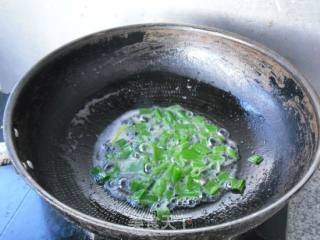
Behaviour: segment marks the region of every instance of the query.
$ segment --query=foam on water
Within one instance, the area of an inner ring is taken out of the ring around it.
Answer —
[[[71,123],[74,125],[84,124],[88,119],[88,116],[90,116],[91,112],[94,111],[93,108],[96,104],[108,99],[109,97],[113,96],[117,96],[122,91],[120,88],[120,90],[110,93],[107,94],[102,97],[93,99],[87,103],[85,105],[82,109],[78,111],[78,112],[72,120]]]

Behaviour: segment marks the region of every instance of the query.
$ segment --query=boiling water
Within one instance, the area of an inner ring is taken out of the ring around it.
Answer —
[[[112,167],[106,159],[106,153],[115,149],[110,149],[110,143],[115,136],[118,130],[124,123],[128,125],[135,123],[133,122],[141,121],[141,115],[139,114],[139,110],[131,110],[122,115],[110,124],[101,134],[98,138],[95,148],[93,159],[94,166],[98,166],[102,168],[107,169]],[[104,187],[112,196],[118,199],[127,201],[130,204],[135,207],[140,207],[136,202],[130,201],[129,184],[131,180],[137,176],[138,172],[128,172],[120,171],[118,178],[114,180],[105,182]],[[179,200],[173,196],[171,199],[165,202],[158,202],[151,208],[156,208],[163,204],[172,209],[181,207],[186,208],[194,207],[201,202],[215,202],[221,195],[214,196],[209,196],[203,192],[201,196],[197,199],[187,199]],[[164,125],[158,124],[156,125],[152,125],[148,130],[152,133],[150,136],[150,141],[155,141],[164,129]],[[226,140],[224,144],[232,148],[237,148],[237,144],[232,140],[230,138],[230,134],[226,129],[220,128],[218,134],[222,135]],[[236,164],[234,164],[236,160],[232,159],[226,159],[222,166],[224,170],[228,170],[231,175],[234,175],[236,170]],[[137,154],[119,162],[120,164],[120,169],[125,169],[126,166],[136,161],[141,157]],[[221,169],[217,169],[210,172],[204,173],[205,177],[201,179],[203,185],[207,181],[207,177],[214,177]],[[122,134],[121,138],[131,142],[134,141],[134,135],[126,134]],[[149,164],[145,164],[141,169],[147,174],[151,172],[151,167]],[[214,146],[215,143],[214,139],[208,138],[208,146]],[[137,147],[140,151],[144,151],[143,146],[145,145],[141,144]],[[224,188],[225,191],[229,190],[229,186],[225,185]],[[192,111],[187,113],[192,114]]]

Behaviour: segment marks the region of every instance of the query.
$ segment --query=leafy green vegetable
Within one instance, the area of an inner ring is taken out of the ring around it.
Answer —
[[[234,149],[230,147],[227,147],[226,150],[227,155],[231,158],[233,159],[237,159],[239,158],[238,151],[237,149]]]
[[[164,220],[168,220],[168,219],[170,215],[170,211],[168,207],[160,207],[162,208],[158,208],[154,211],[156,211],[156,215],[158,219],[164,221]]]
[[[182,169],[175,165],[173,165],[170,170],[172,171],[170,173],[171,177],[171,181],[174,183],[178,182],[182,177]]]
[[[182,150],[181,155],[182,158],[188,160],[193,160],[198,161],[196,160],[201,160],[202,158],[201,154],[194,149],[189,149],[191,148]]]
[[[258,165],[264,160],[263,157],[257,154],[253,155],[248,158],[248,161],[256,165]]]
[[[230,176],[228,172],[224,171],[221,171],[216,178],[218,184],[222,185],[228,181]]]
[[[209,180],[211,181],[208,181],[204,187],[205,187],[206,192],[210,195],[215,195],[219,192],[221,187],[219,183],[218,182],[214,180]]]
[[[235,190],[241,193],[244,191],[245,187],[245,181],[242,179],[231,178],[229,183],[232,190]]]

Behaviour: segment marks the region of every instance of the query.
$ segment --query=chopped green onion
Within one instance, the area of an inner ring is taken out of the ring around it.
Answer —
[[[239,157],[237,149],[234,149],[230,147],[227,147],[226,150],[227,155],[231,158],[234,159],[238,159]]]
[[[126,124],[122,124],[124,125],[121,125],[115,134],[111,142],[111,143],[115,143],[121,135],[125,132],[128,127],[128,125]]]
[[[158,220],[166,220],[170,215],[171,207],[170,200],[182,201],[184,205],[193,199],[197,204],[203,200],[203,193],[214,197],[226,190],[242,193],[245,187],[245,180],[237,179],[227,171],[224,163],[228,158],[236,160],[240,158],[238,149],[229,147],[226,143],[232,139],[219,134],[220,128],[202,116],[194,114],[178,105],[167,107],[139,108],[137,113],[125,121],[130,124],[122,123],[115,133],[112,139],[107,140],[105,156],[106,163],[100,164],[106,168],[98,167],[92,168],[90,173],[98,184],[107,186],[114,181],[118,181],[125,176],[126,180],[125,189],[128,193],[126,198],[132,206],[147,207],[155,211]]]
[[[245,187],[245,181],[242,179],[231,178],[229,184],[230,182],[230,186],[232,190],[235,190],[241,193],[244,191]]]
[[[199,154],[196,150],[192,149],[184,149],[183,151],[182,149],[181,156],[182,158],[188,160],[201,160],[202,158],[201,154]]]
[[[219,192],[220,188],[220,184],[218,182],[210,180],[211,181],[208,181],[204,187],[206,191],[209,195],[215,195]]]
[[[263,157],[257,154],[253,155],[248,158],[248,161],[256,165],[258,165],[264,160]]]
[[[164,206],[164,207],[157,208],[155,211],[156,213],[156,217],[157,215],[158,220],[165,221],[163,220],[168,220],[168,219],[170,215],[170,211],[168,207]]]

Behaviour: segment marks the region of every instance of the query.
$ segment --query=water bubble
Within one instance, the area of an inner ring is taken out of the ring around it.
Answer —
[[[201,193],[201,198],[203,199],[207,198],[207,194],[204,192]]]
[[[139,150],[142,152],[146,152],[147,150],[147,146],[148,148],[147,144],[143,143],[139,145]]]
[[[227,144],[230,148],[235,149],[237,148],[237,146],[236,142],[233,141],[229,139],[227,140]]]
[[[120,178],[118,182],[118,186],[119,190],[126,190],[128,183],[127,185],[128,179],[126,178]]]
[[[192,117],[194,115],[193,112],[189,111],[187,111],[186,114],[188,117]]]
[[[195,201],[191,199],[189,201],[188,199],[188,204],[190,207],[194,207],[196,205],[196,201]]]
[[[216,145],[216,141],[213,137],[209,137],[208,140],[208,146],[210,147],[214,147],[212,146]]]
[[[113,163],[109,162],[106,162],[104,166],[103,167],[104,170],[109,170],[113,167]]]
[[[175,188],[171,185],[169,185],[168,188],[169,191],[173,191],[174,189]]]
[[[199,181],[200,185],[205,185],[206,184],[206,180],[203,178],[202,177]],[[203,172],[202,171],[202,173],[203,173]]]
[[[140,116],[140,121],[144,122],[148,122],[149,120],[149,118],[143,115]]]
[[[106,184],[109,185],[110,187],[114,187],[116,185],[116,181],[112,180],[113,181],[110,181]]]
[[[144,168],[144,172],[148,174],[151,172],[151,165],[147,163],[148,164],[145,164]]]
[[[231,135],[230,134],[226,129],[222,128],[220,128],[218,132],[218,134],[219,134],[227,138]]]

